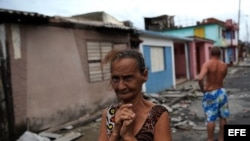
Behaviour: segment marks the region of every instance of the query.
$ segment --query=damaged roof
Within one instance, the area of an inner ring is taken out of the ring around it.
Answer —
[[[115,29],[128,30],[132,30],[133,28],[123,25],[119,25],[115,23],[109,22],[94,21],[90,20],[77,19],[72,17],[63,17],[57,16],[50,20],[51,23],[57,24],[68,25],[68,26],[72,25],[74,27],[80,27],[78,28],[85,27],[92,27],[109,28]]]
[[[72,18],[78,19],[82,20],[80,19],[86,20],[97,21],[107,23],[111,23],[109,22],[122,26],[124,26],[124,23],[115,18],[109,14],[103,11],[96,11],[98,12],[93,12],[84,14],[76,15],[72,16]]]
[[[48,16],[41,14],[33,12],[28,12],[15,10],[5,9],[0,9],[0,20],[1,24],[3,22],[14,22],[31,23],[48,23],[48,22],[51,17],[49,16]]]
[[[111,16],[108,16],[108,14],[101,13],[107,16],[102,16],[107,20],[102,21],[89,18],[78,18],[80,17],[84,17],[85,14],[73,16],[71,17],[53,16],[49,16],[33,12],[29,12],[14,10],[4,9],[0,9],[0,23],[24,23],[39,24],[43,24],[57,26],[62,26],[72,28],[84,28],[88,27],[101,28],[113,29],[126,30],[134,30],[134,28],[132,27],[126,26],[121,22],[120,22]],[[85,15],[89,15],[89,12],[88,14]]]

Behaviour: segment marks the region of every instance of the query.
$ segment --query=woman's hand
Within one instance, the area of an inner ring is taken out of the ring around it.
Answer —
[[[133,115],[132,116],[131,114],[130,119],[127,119],[123,121],[123,124],[120,131],[120,135],[124,141],[131,141],[135,140],[135,137],[133,133],[134,129],[133,131],[134,126],[133,122],[135,118],[135,114]]]
[[[135,118],[135,114],[132,110],[132,104],[122,104],[116,112],[115,119],[115,126],[113,130],[115,133],[120,135],[123,139],[128,138],[134,138],[133,131],[133,122]]]

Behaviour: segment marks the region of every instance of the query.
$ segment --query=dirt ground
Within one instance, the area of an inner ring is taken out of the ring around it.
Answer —
[[[228,120],[228,124],[250,124],[250,91],[250,67],[233,66],[229,68],[229,71],[225,81],[225,87],[228,93],[229,97],[229,106],[231,115]],[[188,119],[194,123],[197,128],[195,129],[181,129],[173,128],[172,131],[173,141],[206,141],[206,131],[204,119],[204,114],[202,110],[201,103],[201,97],[197,97],[192,100],[189,106],[185,109],[183,109],[183,113],[193,113],[188,115]],[[99,133],[99,129],[100,121],[98,120],[75,129],[75,131],[81,132],[84,135],[74,141],[97,141]],[[194,88],[199,85],[194,82],[190,81],[184,85],[195,85]],[[215,133],[218,136],[218,123],[217,125]],[[246,60],[246,63],[250,64],[250,60]]]

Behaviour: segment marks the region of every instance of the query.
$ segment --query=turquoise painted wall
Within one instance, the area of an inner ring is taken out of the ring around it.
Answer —
[[[175,29],[164,31],[163,32],[164,34],[169,35],[177,36],[182,37],[190,36],[194,36],[194,29],[197,27],[204,27],[205,29],[205,38],[210,39],[215,41],[214,45],[217,46],[225,46],[224,41],[222,37],[222,29],[224,28],[219,25],[215,24],[210,24],[208,25],[196,26],[184,28]]]
[[[176,29],[162,32],[165,33],[163,34],[169,35],[183,37],[189,36],[193,36],[194,35],[194,31],[193,28],[185,28],[181,29]]]
[[[222,33],[222,29],[223,29],[221,26],[214,24],[210,25],[203,26],[205,27],[205,37],[208,39],[214,40],[215,41],[214,46],[225,46],[223,43]]]
[[[166,47],[164,48],[165,62],[165,70],[157,72],[151,72],[150,50],[150,46],[143,45],[143,52],[145,57],[145,61],[146,65],[149,69],[148,77],[149,77],[147,82],[146,83],[146,93],[155,93],[166,90],[167,89],[172,87],[173,85],[173,79],[172,74],[173,76],[172,65],[173,67],[172,60],[172,54],[171,47]]]

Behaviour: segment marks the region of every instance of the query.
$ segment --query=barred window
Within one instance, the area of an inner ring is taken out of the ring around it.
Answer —
[[[102,60],[108,52],[112,50],[113,48],[118,49],[120,49],[127,48],[127,44],[125,43],[120,44],[122,43],[116,44],[118,43],[104,42],[92,41],[88,41],[87,44],[88,65],[89,73],[89,80],[90,82],[94,82],[106,80],[110,79],[111,74],[110,73],[110,65],[104,65],[102,64]]]
[[[164,52],[164,48],[162,47],[153,47],[149,48],[151,49],[151,57],[150,57],[152,65],[151,63],[151,71],[154,72],[163,71],[165,68]]]

